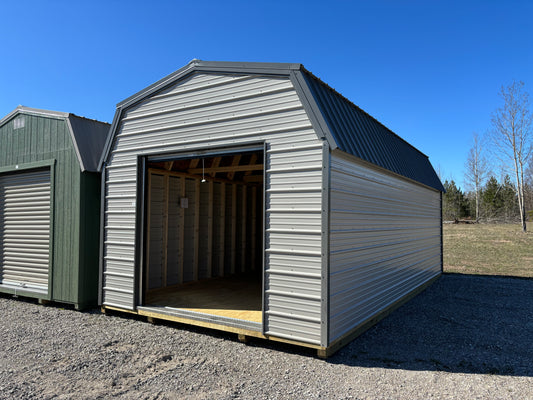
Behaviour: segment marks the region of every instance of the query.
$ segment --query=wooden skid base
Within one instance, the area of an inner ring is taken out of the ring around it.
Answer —
[[[237,334],[240,342],[247,343],[251,337],[263,339],[309,348],[316,349],[318,357],[325,359],[329,357],[374,325],[387,316],[392,312],[420,293],[436,281],[441,276],[438,275],[385,309],[380,313],[370,318],[350,331],[345,335],[339,338],[326,347],[268,335],[253,330],[230,326],[215,322],[203,321],[145,310],[139,309],[135,311],[121,309],[116,307],[102,305],[102,312],[104,313],[109,310],[131,313],[147,317],[148,322],[155,323],[159,320],[165,320],[228,332]],[[208,309],[200,311],[209,315]],[[215,316],[215,313],[210,314]]]
[[[103,305],[101,309],[104,314],[107,310],[124,312],[146,317],[148,322],[155,323],[159,320],[163,320],[181,323],[216,330],[237,334],[237,337],[240,342],[247,343],[250,338],[256,338],[269,340],[304,347],[315,349],[317,350],[319,356],[327,350],[327,349],[321,346],[311,344],[262,334],[261,332],[209,322],[191,319],[144,310],[130,311],[132,310],[123,310],[117,307],[107,306]]]

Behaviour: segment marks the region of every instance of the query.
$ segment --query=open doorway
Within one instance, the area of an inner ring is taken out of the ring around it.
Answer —
[[[260,330],[262,322],[262,299],[264,151],[247,151],[229,154],[182,159],[147,162],[146,220],[144,269],[142,278],[143,306],[178,315],[235,325],[240,320],[248,330],[254,327]]]

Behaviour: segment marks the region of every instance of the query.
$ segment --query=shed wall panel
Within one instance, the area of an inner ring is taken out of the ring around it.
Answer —
[[[265,167],[266,235],[265,244],[266,256],[265,331],[312,343],[320,341],[320,316],[312,320],[307,317],[307,310],[314,309],[319,313],[321,301],[320,270],[321,261],[320,232],[321,228],[322,142],[317,136],[290,80],[286,77],[209,74],[194,74],[125,111],[119,123],[105,170],[106,189],[104,238],[107,243],[113,238],[123,238],[128,241],[120,250],[106,244],[105,248],[103,294],[104,305],[113,305],[131,309],[135,308],[134,244],[130,243],[136,226],[135,206],[137,191],[137,156],[237,146],[254,142],[266,142]],[[295,291],[286,281],[289,272],[307,270],[308,266],[313,272],[308,274],[306,283]],[[226,185],[225,224],[231,223],[231,185]],[[231,257],[231,245],[227,239],[218,245],[225,247],[225,257]],[[192,229],[186,218],[185,231]],[[290,225],[291,221],[297,222],[295,231]],[[293,326],[288,331],[283,326]],[[236,261],[243,259],[237,254]],[[305,244],[304,251],[298,249]]]
[[[379,170],[340,152],[333,152],[331,160],[330,233],[330,341],[335,340],[366,320],[391,305],[414,289],[441,273],[441,245],[440,192]]]
[[[51,184],[53,189],[51,195],[53,199],[52,241],[53,245],[52,264],[52,284],[51,291],[53,300],[72,303],[87,303],[95,296],[92,294],[85,296],[79,287],[87,285],[89,292],[96,290],[93,282],[80,280],[80,229],[82,216],[80,211],[81,205],[80,189],[81,183],[81,172],[79,162],[76,155],[66,121],[60,118],[24,114],[20,114],[0,127],[0,167],[15,169],[17,165],[55,160],[54,173],[54,180]],[[15,128],[13,121],[20,118],[24,120],[23,127]],[[92,242],[90,246],[97,245],[98,237],[94,235],[86,239]],[[94,272],[96,264],[90,266]],[[92,214],[87,218],[95,218]]]

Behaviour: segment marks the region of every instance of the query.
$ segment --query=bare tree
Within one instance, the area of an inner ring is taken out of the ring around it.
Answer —
[[[478,134],[474,132],[472,138],[472,147],[470,148],[467,160],[465,164],[465,185],[471,189],[474,193],[475,205],[475,214],[476,222],[479,218],[480,212],[480,206],[481,190],[485,181],[490,173],[489,169],[489,165],[484,153],[484,142],[482,138],[480,138]]]
[[[532,117],[529,107],[529,95],[524,89],[524,82],[514,82],[507,87],[502,87],[500,93],[504,102],[503,106],[499,108],[493,113],[492,120],[493,129],[492,134],[493,141],[499,155],[513,171],[515,178],[516,191],[521,222],[522,230],[526,233],[526,217],[524,203],[524,171],[531,156]]]

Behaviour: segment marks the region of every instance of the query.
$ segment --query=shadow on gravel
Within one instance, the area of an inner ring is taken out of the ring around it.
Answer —
[[[327,362],[352,366],[422,371],[442,371],[475,374],[489,374],[533,377],[533,279],[450,274],[445,274],[425,291],[390,315],[330,358]]]

